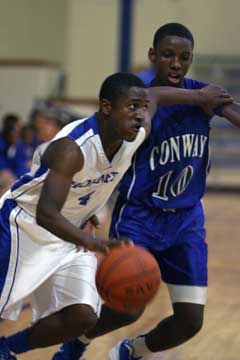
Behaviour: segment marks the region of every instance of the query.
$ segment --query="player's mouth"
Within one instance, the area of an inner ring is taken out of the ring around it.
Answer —
[[[138,133],[141,126],[142,125],[134,125],[136,126],[131,127],[132,132],[136,134]]]
[[[181,74],[177,73],[169,73],[168,76],[168,83],[172,85],[176,85],[175,86],[179,84],[180,84],[181,80]]]

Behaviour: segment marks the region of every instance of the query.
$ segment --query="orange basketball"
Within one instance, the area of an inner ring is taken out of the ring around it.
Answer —
[[[121,312],[133,312],[142,309],[155,295],[160,285],[161,277],[159,267],[154,257],[146,250],[138,246],[113,247],[108,254],[104,257],[99,266],[96,275],[96,286],[101,297],[109,307]]]

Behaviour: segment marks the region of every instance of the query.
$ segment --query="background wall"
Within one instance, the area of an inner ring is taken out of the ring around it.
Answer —
[[[0,0],[0,58],[27,58],[58,62],[65,70],[68,78],[67,87],[67,96],[82,97],[96,96],[102,80],[109,74],[118,70],[117,66],[119,38],[119,0],[5,0]],[[135,0],[134,5],[133,42],[133,67],[147,64],[147,52],[152,40],[153,34],[158,27],[165,22],[176,21],[186,24],[193,31],[196,41],[195,53],[200,54],[225,54],[240,55],[239,26],[240,0],[234,0],[176,0]]]
[[[15,59],[24,58],[42,60],[54,61],[64,64],[66,53],[66,34],[67,4],[66,0],[4,0],[0,0],[0,58],[8,58]]]
[[[82,0],[70,0],[68,3],[68,25],[66,29],[67,34],[66,63],[66,68],[68,81],[67,92],[69,96],[97,96],[99,87],[104,78],[117,70],[118,40],[118,19],[119,5],[118,0],[92,0],[88,1]]]
[[[152,42],[153,35],[158,27],[167,22],[180,22],[190,28],[194,35],[196,44],[195,48],[195,52],[199,54],[240,54],[240,44],[238,35],[240,26],[239,21],[240,1],[236,0],[230,0],[226,1],[222,0],[160,0],[136,0],[135,13],[134,42],[134,49],[133,58],[134,64],[144,63],[147,51]]]
[[[239,26],[240,0],[200,0],[135,0],[133,26],[133,67],[147,64],[147,51],[152,42],[152,38],[155,31],[162,23],[173,21],[182,22],[190,28],[194,34],[196,41],[195,53],[200,54],[229,54],[240,55]],[[69,76],[68,91],[69,96],[91,96],[95,95],[101,82],[107,74],[117,70],[118,42],[118,19],[119,13],[118,0],[70,0],[68,4],[69,9],[67,30],[68,46],[66,68]]]

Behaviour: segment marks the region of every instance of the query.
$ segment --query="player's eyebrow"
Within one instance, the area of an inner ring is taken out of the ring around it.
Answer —
[[[135,102],[140,103],[144,101],[145,102],[149,103],[150,101],[150,99],[148,95],[147,98],[143,100],[142,98],[136,97],[138,98],[134,97],[130,97],[127,103],[129,104],[130,103]]]

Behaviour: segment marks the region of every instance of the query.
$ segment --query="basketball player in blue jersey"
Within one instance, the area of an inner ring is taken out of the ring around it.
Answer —
[[[214,112],[224,116],[240,128],[240,106],[234,103],[215,109],[209,105],[204,108],[193,105],[178,105],[159,107],[152,121],[152,130],[149,137],[136,153],[131,166],[121,181],[118,198],[113,212],[110,233],[112,237],[125,237],[148,249],[158,261],[163,280],[168,286],[173,308],[173,314],[158,323],[151,331],[134,339],[125,339],[112,349],[109,355],[109,360],[137,360],[153,353],[172,348],[185,342],[196,334],[202,328],[207,285],[207,245],[205,241],[205,232],[204,217],[201,199],[205,191],[207,174],[209,167],[209,138],[210,122]],[[149,51],[149,57],[153,68],[147,74],[143,74],[148,86],[170,86],[174,88],[195,89],[203,89],[207,84],[184,77],[192,63],[194,42],[191,32],[181,24],[171,23],[160,27],[154,37],[153,46]],[[139,316],[118,315],[104,305],[97,326],[79,339],[64,344],[59,352],[54,355],[53,360],[78,360],[90,340],[135,321]]]
[[[68,340],[88,332],[96,323],[99,304],[99,299],[95,286],[95,275],[97,263],[95,252],[107,252],[110,246],[119,245],[129,241],[120,239],[106,242],[85,232],[81,228],[106,202],[130,164],[134,153],[144,140],[149,130],[150,118],[156,111],[156,104],[188,103],[190,98],[194,103],[207,104],[211,96],[213,104],[231,103],[232,99],[223,89],[210,87],[205,91],[190,91],[159,88],[148,90],[143,82],[133,74],[116,73],[107,78],[101,87],[99,99],[99,111],[91,117],[71,123],[62,129],[51,142],[40,147],[35,154],[31,171],[18,180],[0,201],[0,313],[2,318],[16,320],[21,311],[22,304],[27,295],[32,295],[32,304],[34,325],[7,338],[0,338],[0,360],[12,360],[17,358],[12,354],[17,354],[41,347],[45,347]]]

